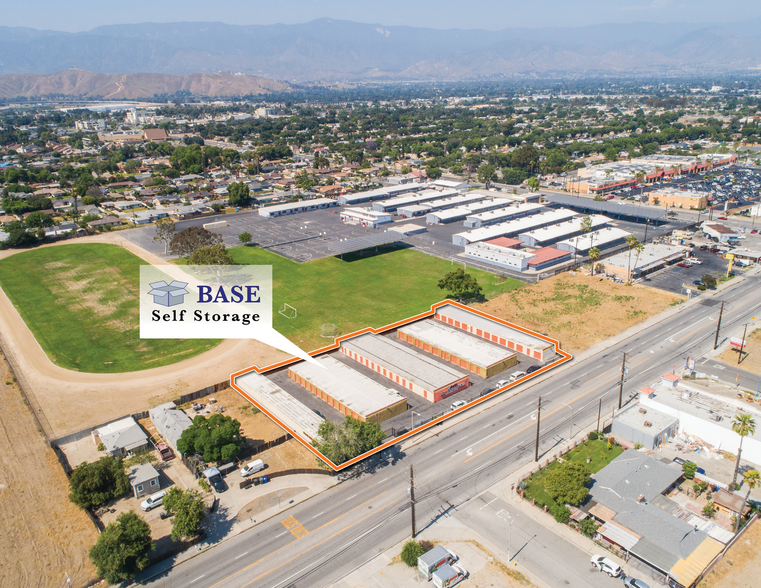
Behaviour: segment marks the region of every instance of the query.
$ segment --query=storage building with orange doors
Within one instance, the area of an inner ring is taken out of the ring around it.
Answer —
[[[362,421],[382,422],[407,410],[407,399],[393,389],[385,387],[332,357],[325,356],[315,360],[321,365],[316,365],[310,362],[301,362],[288,368],[288,376],[293,380],[343,414]]]
[[[489,319],[450,304],[437,308],[434,318],[457,329],[463,330],[496,344],[529,356],[542,362],[546,362],[552,359],[555,354],[554,345],[538,337],[533,336],[520,330]]]
[[[469,375],[461,372],[448,365],[403,344],[392,338],[369,334],[365,334],[342,343],[339,351],[387,378],[432,402],[438,402],[449,396],[469,387]]]
[[[398,338],[484,378],[488,378],[516,365],[518,361],[517,354],[504,348],[488,343],[475,337],[464,336],[462,332],[439,321],[428,319],[400,327],[397,331]]]

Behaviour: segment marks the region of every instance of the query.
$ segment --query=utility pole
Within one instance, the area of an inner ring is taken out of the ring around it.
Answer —
[[[416,535],[415,508],[414,485],[414,476],[413,467],[410,463],[410,499],[411,515],[412,535],[412,539],[414,539]]]
[[[626,365],[626,353],[623,353],[623,359],[622,364],[620,381],[619,390],[619,397],[618,408],[621,409],[622,407],[622,398],[624,381]]]
[[[717,348],[720,329],[723,311],[724,303],[724,301],[722,301],[720,310],[720,314],[718,319],[716,331],[715,336],[714,346],[714,350]]]
[[[541,397],[538,397],[537,418],[536,436],[535,445],[535,461],[538,461],[539,449],[540,425],[541,403]]]
[[[738,356],[738,365],[741,363],[742,355],[745,345],[745,335],[746,337],[748,323],[747,322],[744,326],[744,330],[743,335],[741,342],[740,350]]]
[[[601,411],[602,401],[602,396],[599,400],[598,415],[597,423],[597,427],[596,431],[599,432],[600,430]]]

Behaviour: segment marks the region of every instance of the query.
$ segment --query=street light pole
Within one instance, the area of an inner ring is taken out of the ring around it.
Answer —
[[[622,364],[620,381],[619,388],[619,397],[618,408],[621,409],[622,407],[622,398],[624,381],[626,361],[626,353],[623,353],[623,359]]]
[[[744,324],[744,330],[742,338],[741,343],[740,349],[738,357],[738,365],[741,363],[742,355],[745,345],[745,339],[747,331],[747,327],[749,323]]]
[[[411,516],[412,538],[413,540],[416,535],[415,506],[414,489],[414,477],[413,466],[414,465],[410,464],[410,496]]]
[[[509,515],[508,514],[509,524],[509,530],[508,551],[508,564],[509,564],[512,558],[511,557],[511,539],[512,529],[513,517]],[[519,516],[520,515],[516,514],[515,517]]]
[[[414,428],[414,415],[421,416],[422,419],[422,415],[413,411],[411,411],[411,425],[410,430],[413,430]]]
[[[538,461],[539,448],[540,426],[541,402],[541,397],[538,397],[537,414],[536,441],[535,439],[535,461]]]
[[[720,329],[723,311],[724,305],[724,301],[722,301],[720,309],[720,314],[718,318],[714,344],[714,351],[717,348]]]

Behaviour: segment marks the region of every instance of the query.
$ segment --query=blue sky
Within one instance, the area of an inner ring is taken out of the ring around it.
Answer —
[[[533,28],[547,26],[559,27],[606,23],[649,22],[682,22],[715,23],[734,22],[761,17],[761,2],[753,0],[536,0],[532,2],[524,0],[269,0],[131,0],[125,1],[105,0],[27,0],[5,4],[1,25],[76,32],[88,30],[99,25],[148,22],[219,21],[231,24],[248,24],[299,23],[323,17],[389,25],[425,26],[435,28],[497,29],[519,27]]]

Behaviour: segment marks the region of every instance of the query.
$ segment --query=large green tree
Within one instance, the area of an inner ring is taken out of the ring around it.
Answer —
[[[169,251],[173,254],[183,257],[189,256],[197,249],[204,247],[208,247],[222,242],[221,235],[213,233],[204,228],[195,226],[190,226],[180,231],[173,235],[169,243]]]
[[[497,175],[495,166],[487,163],[482,165],[478,168],[477,177],[480,182],[484,183],[486,188],[489,188],[489,185],[496,179]]]
[[[109,524],[99,536],[97,542],[90,550],[89,555],[99,574],[110,584],[114,585],[129,580],[149,565],[148,555],[154,547],[148,523],[137,515],[133,510],[119,515],[116,522]]]
[[[166,511],[173,514],[172,523],[172,538],[178,540],[194,537],[198,534],[201,525],[206,515],[206,507],[201,497],[197,491],[189,489],[184,491],[174,485],[162,500],[162,505]]]
[[[346,461],[373,449],[381,444],[385,436],[380,424],[368,421],[362,421],[347,416],[343,423],[337,424],[325,419],[318,429],[318,437],[311,442],[328,459],[335,464],[340,464]]]
[[[69,500],[81,508],[93,508],[105,504],[108,500],[125,494],[129,489],[129,481],[124,469],[123,460],[110,456],[105,456],[92,463],[84,462],[75,468],[69,479]]]
[[[482,290],[475,277],[465,272],[463,268],[459,268],[447,273],[438,283],[438,287],[451,293],[460,301],[467,295],[471,297],[477,297],[481,294]]]
[[[202,455],[204,461],[209,462],[227,461],[239,453],[241,445],[240,422],[231,417],[220,414],[215,414],[208,418],[199,414],[193,420],[193,424],[183,432],[177,443],[177,448],[182,454],[198,453]]]
[[[591,475],[584,465],[570,461],[566,461],[551,470],[547,475],[545,479],[545,484],[548,494],[560,505],[568,504],[577,505],[584,501],[588,495],[589,491],[587,487],[590,481]]]
[[[152,241],[165,243],[165,255],[168,251],[169,245],[175,234],[175,223],[168,217],[164,217],[156,220],[155,229],[156,233]]]
[[[51,216],[41,211],[36,211],[30,213],[26,218],[24,222],[26,227],[32,228],[36,228],[47,227],[53,226],[54,222]]]
[[[242,207],[250,205],[251,197],[248,185],[241,182],[230,183],[228,187],[228,201],[230,206],[235,207]]]

